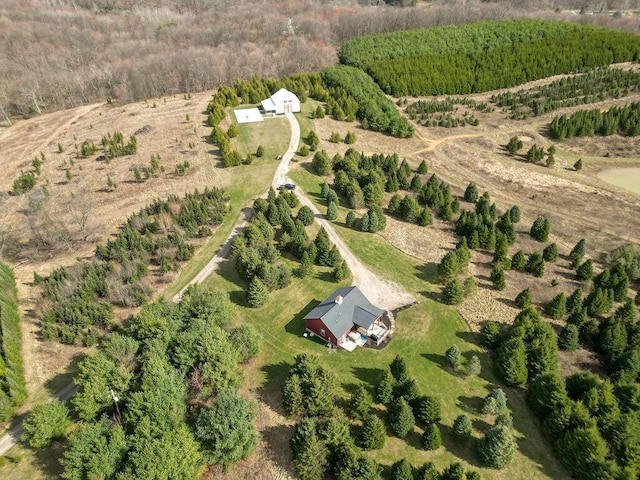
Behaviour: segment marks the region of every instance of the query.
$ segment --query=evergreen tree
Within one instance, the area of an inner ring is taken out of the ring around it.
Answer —
[[[523,251],[521,250],[520,250],[514,254],[511,260],[511,263],[512,269],[519,271],[523,271],[526,264],[526,258]]]
[[[304,401],[302,389],[302,382],[298,374],[292,374],[287,378],[283,387],[282,398],[283,407],[285,412],[288,416],[299,416],[303,414],[304,410]]]
[[[346,226],[352,229],[355,224],[356,220],[356,216],[354,211],[350,209],[346,216],[345,221]]]
[[[550,229],[550,223],[548,219],[543,216],[539,216],[534,222],[531,227],[530,232],[531,236],[536,240],[542,242],[547,242]]]
[[[438,277],[441,282],[445,283],[455,278],[462,270],[460,266],[460,261],[459,257],[455,251],[451,252],[451,251],[445,254],[438,266]]]
[[[526,393],[526,401],[533,413],[540,419],[544,419],[554,412],[562,408],[567,402],[567,394],[563,380],[556,373],[547,373],[538,376],[532,381]]]
[[[575,268],[579,265],[579,261],[583,258],[586,252],[586,241],[583,237],[583,239],[579,240],[570,252],[569,257],[572,262],[572,267]]]
[[[364,385],[361,384],[356,387],[356,389],[351,396],[349,403],[349,415],[355,419],[362,420],[368,415],[371,405],[371,398]]]
[[[587,259],[585,262],[578,266],[576,270],[576,278],[580,281],[587,281],[591,279],[593,275],[593,263],[591,259]]]
[[[418,421],[424,425],[427,425],[440,422],[442,418],[442,409],[440,400],[437,397],[422,395],[416,397],[411,403],[415,417]]]
[[[299,278],[304,278],[313,274],[314,269],[314,265],[312,260],[307,251],[302,254],[301,264],[298,270],[297,269],[297,274]]]
[[[23,423],[25,431],[22,439],[32,448],[36,449],[45,447],[51,444],[54,440],[64,437],[65,433],[71,422],[68,416],[68,409],[60,400],[55,400],[51,402],[34,406],[29,415]]]
[[[552,243],[546,247],[543,251],[543,259],[548,262],[555,262],[557,258],[558,254],[558,251],[556,243]]]
[[[432,219],[430,210],[426,207],[424,208],[423,208],[417,220],[417,224],[420,226],[427,226],[431,224],[432,223]]]
[[[418,173],[423,175],[428,173],[428,167],[425,161],[426,160],[422,160],[418,167],[417,172]]]
[[[331,221],[336,219],[337,217],[337,208],[336,203],[332,201],[331,203],[330,201],[327,208],[326,219]]]
[[[505,383],[510,386],[522,385],[526,383],[528,376],[526,352],[524,343],[520,337],[513,337],[501,344],[496,353],[496,359],[494,365],[497,376]]]
[[[466,188],[464,194],[464,200],[467,202],[473,203],[477,202],[478,198],[478,191],[476,186],[474,183],[470,183]]]
[[[573,167],[575,171],[579,171],[581,170],[583,166],[583,162],[581,158],[580,158],[574,163]]]
[[[492,281],[493,285],[496,290],[504,290],[506,285],[504,272],[500,266],[494,265],[491,271],[490,276],[490,280]]]
[[[329,175],[331,172],[331,167],[329,159],[327,154],[324,150],[320,150],[315,153],[312,161],[312,165],[315,171],[319,175]]]
[[[389,405],[387,415],[387,423],[394,434],[400,438],[405,438],[414,429],[415,419],[411,408],[403,397],[399,397]]]
[[[389,367],[389,371],[390,371],[396,384],[402,384],[410,378],[404,357],[400,355],[396,355],[394,359],[391,363]]]
[[[545,265],[541,254],[534,252],[529,255],[527,262],[525,266],[526,271],[539,278],[544,275],[544,269]]]
[[[314,241],[317,251],[317,256],[316,256],[318,264],[322,266],[328,266],[329,262],[329,256],[332,246],[328,234],[325,229],[321,227]]]
[[[421,438],[422,443],[426,450],[430,450],[430,451],[438,449],[442,445],[442,441],[441,434],[438,424],[433,423],[426,426]]]
[[[523,148],[523,141],[519,140],[517,136],[515,136],[511,138],[510,139],[506,146],[507,151],[512,155],[516,155],[517,151]]]
[[[356,134],[351,131],[349,131],[345,136],[344,142],[347,144],[352,144],[356,142]]]
[[[577,288],[567,299],[566,304],[566,311],[570,314],[577,310],[581,309],[583,305],[583,292],[581,288]]]
[[[369,227],[370,221],[369,212],[365,212],[360,222],[360,230],[363,232],[367,232],[369,231]]]
[[[523,309],[532,305],[532,297],[531,290],[528,288],[519,293],[516,297],[514,301],[518,308]]]
[[[453,423],[453,434],[455,439],[459,442],[463,442],[467,440],[471,437],[472,429],[472,423],[467,415],[462,414],[457,417],[456,418]]]
[[[411,464],[405,459],[401,459],[393,464],[391,467],[391,480],[414,480],[413,470]]]
[[[363,449],[368,450],[381,449],[384,445],[386,437],[386,428],[383,421],[376,415],[369,414],[368,416],[363,419],[361,444]]]
[[[482,463],[492,468],[500,469],[504,468],[510,464],[516,449],[516,445],[509,428],[502,426],[495,426],[488,431],[480,442],[479,447],[479,456]]]
[[[494,349],[498,347],[500,343],[500,327],[498,323],[494,321],[487,321],[482,327],[480,333],[481,339],[481,343],[486,347],[490,349]]]
[[[256,157],[260,158],[264,156],[265,150],[263,146],[261,145],[260,144],[257,148],[256,153]]]
[[[499,388],[493,390],[483,399],[482,413],[492,415],[499,415],[506,412],[507,408],[507,398],[503,390]]]
[[[464,297],[465,298],[469,297],[473,295],[477,292],[477,284],[475,279],[471,276],[470,276],[465,279],[463,283]]]
[[[464,297],[464,287],[457,279],[453,279],[446,284],[443,288],[442,293],[442,300],[444,304],[451,305],[456,305],[461,303]]]
[[[304,226],[307,226],[312,224],[314,220],[314,215],[312,209],[305,205],[299,208],[297,215],[297,219],[301,221]]]
[[[255,308],[259,307],[263,305],[267,302],[269,294],[269,290],[258,276],[254,276],[249,285],[247,291],[247,301],[250,306]]]
[[[393,399],[393,393],[395,384],[395,380],[390,370],[388,369],[381,374],[376,387],[376,398],[378,402],[385,404],[389,404]]]
[[[459,368],[461,361],[461,354],[458,346],[455,344],[449,347],[445,353],[445,360],[448,366],[456,370]]]
[[[349,274],[349,270],[346,261],[342,260],[340,264],[336,266],[332,272],[333,281],[337,283],[345,279]]]
[[[562,318],[566,313],[566,298],[563,292],[561,292],[552,299],[545,307],[545,313],[553,319],[558,320]]]
[[[558,337],[558,345],[560,349],[566,351],[570,352],[574,351],[578,348],[579,344],[579,330],[577,326],[572,324],[568,324],[562,328]]]
[[[519,223],[521,215],[519,207],[517,205],[513,205],[509,211],[509,215],[512,223],[514,224]]]
[[[440,476],[435,466],[432,462],[427,462],[421,466],[418,470],[416,480],[439,480]]]
[[[508,241],[505,235],[499,232],[496,238],[496,244],[494,256],[493,263],[499,263],[504,261],[508,259]]]

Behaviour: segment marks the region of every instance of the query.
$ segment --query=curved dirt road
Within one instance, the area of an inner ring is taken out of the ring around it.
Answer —
[[[392,282],[383,279],[372,272],[357,259],[334,230],[330,222],[326,220],[313,203],[299,187],[294,191],[302,204],[308,206],[314,212],[316,221],[326,230],[331,240],[337,247],[352,273],[353,284],[359,287],[372,303],[384,309],[393,310],[415,302],[415,298],[400,286]],[[203,282],[227,256],[232,242],[251,217],[252,212],[250,208],[244,208],[242,216],[227,239],[222,247],[210,261],[189,283],[181,292],[174,296],[173,300],[178,301],[189,285]],[[287,112],[286,117],[291,125],[291,139],[287,150],[284,154],[274,176],[272,184],[274,189],[285,183],[293,183],[288,176],[289,164],[299,146],[300,132],[300,127],[294,115]]]

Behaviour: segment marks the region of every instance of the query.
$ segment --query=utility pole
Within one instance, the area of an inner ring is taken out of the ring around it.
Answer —
[[[119,399],[116,395],[113,389],[111,389],[109,393],[114,403],[117,413],[118,417],[118,421],[121,425],[122,419],[119,408],[118,403]]]

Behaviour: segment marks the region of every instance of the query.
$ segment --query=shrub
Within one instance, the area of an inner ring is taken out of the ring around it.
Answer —
[[[573,167],[575,171],[579,171],[581,170],[583,166],[583,162],[581,158],[580,158],[574,163]]]
[[[473,295],[477,292],[477,283],[473,276],[468,276],[464,281],[463,286],[464,292],[464,296],[465,298],[469,297]]]
[[[459,442],[463,442],[469,439],[471,435],[472,431],[472,423],[467,415],[462,414],[457,417],[456,418],[453,423],[453,434],[455,439]]]
[[[543,251],[543,259],[548,262],[555,262],[557,258],[558,254],[558,249],[556,243],[552,243],[546,247]]]
[[[442,444],[441,432],[437,424],[434,423],[427,425],[421,437],[422,443],[426,450],[435,450],[439,448]]]
[[[36,183],[36,179],[34,174],[30,172],[21,172],[17,179],[13,183],[13,191],[18,194],[24,193],[30,190],[34,187]]]
[[[483,464],[493,468],[500,469],[505,468],[511,461],[515,452],[516,446],[509,428],[502,426],[495,426],[488,431],[480,442],[478,451],[480,460]]]
[[[346,134],[344,141],[347,144],[352,144],[356,142],[356,134],[350,131]]]

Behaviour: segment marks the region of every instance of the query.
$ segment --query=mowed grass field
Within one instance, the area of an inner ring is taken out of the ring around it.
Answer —
[[[397,319],[397,329],[389,346],[382,350],[358,348],[353,352],[329,350],[320,342],[304,337],[304,315],[339,286],[332,282],[328,270],[316,267],[314,275],[301,279],[297,278],[285,289],[272,292],[266,305],[256,309],[249,308],[245,300],[245,283],[235,271],[231,260],[224,262],[218,272],[207,279],[206,286],[227,292],[238,308],[240,321],[254,325],[261,338],[261,351],[256,362],[247,375],[246,386],[273,409],[280,410],[279,395],[288,370],[297,354],[310,353],[318,356],[322,364],[337,376],[345,401],[356,384],[363,383],[372,391],[380,374],[398,354],[406,359],[411,374],[416,380],[422,393],[441,399],[443,410],[442,432],[444,446],[433,452],[424,451],[419,440],[422,430],[418,427],[405,440],[389,436],[383,449],[369,453],[388,470],[391,464],[404,457],[417,467],[432,460],[440,469],[455,461],[463,462],[468,468],[480,470],[485,479],[562,479],[568,477],[553,455],[525,404],[523,392],[500,386],[492,373],[487,354],[477,345],[477,340],[457,311],[436,301],[439,288],[428,282],[433,273],[425,270],[424,265],[391,246],[379,236],[355,231],[341,225],[347,209],[343,209],[339,218],[334,224],[353,252],[375,272],[404,286],[418,297],[418,304],[400,312]],[[499,387],[506,391],[514,418],[514,433],[519,447],[510,468],[499,471],[481,468],[476,459],[473,441],[460,446],[453,441],[452,424],[455,417],[464,413],[472,417],[475,438],[479,438],[493,423],[493,417],[480,414],[483,399],[491,389]],[[484,367],[479,377],[467,377],[460,372],[454,372],[444,366],[444,353],[452,344],[457,344],[465,359],[478,354]],[[295,182],[309,194],[323,211],[324,205],[318,201],[321,179],[302,168],[297,168],[290,173]],[[376,404],[375,411],[384,418],[384,407]],[[353,430],[357,435],[357,427],[354,423]]]

